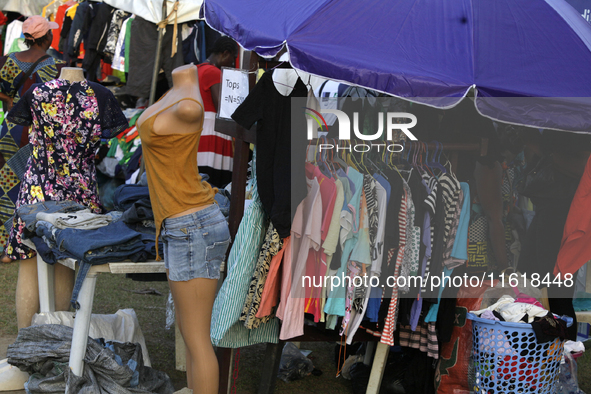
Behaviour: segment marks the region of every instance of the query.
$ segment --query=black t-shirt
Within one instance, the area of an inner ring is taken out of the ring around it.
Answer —
[[[303,200],[307,193],[304,167],[307,142],[305,133],[292,133],[291,101],[292,97],[306,97],[307,89],[304,83],[299,79],[289,96],[284,96],[278,92],[274,85],[272,71],[265,73],[241,105],[237,108],[232,117],[236,122],[248,130],[257,121],[257,141],[256,174],[258,191],[264,210],[268,214],[280,237],[284,238],[290,235],[291,219],[294,213],[291,207],[292,197],[296,204]],[[305,131],[305,117],[302,110],[302,115],[293,126]],[[297,159],[292,169],[291,162],[292,155]]]

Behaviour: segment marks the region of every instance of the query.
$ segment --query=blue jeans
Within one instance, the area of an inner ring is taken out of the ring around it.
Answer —
[[[19,217],[25,222],[26,228],[29,232],[34,233],[37,221],[36,218],[37,213],[43,212],[44,213],[66,213],[78,211],[87,208],[84,206],[72,201],[52,201],[47,201],[31,204],[21,206],[17,211]]]
[[[67,257],[72,257],[80,263],[80,268],[77,276],[71,301],[74,308],[79,309],[77,298],[83,282],[91,266],[130,259],[135,262],[145,260],[149,257],[143,240],[146,236],[130,228],[123,221],[119,220],[97,230],[59,229],[47,222],[39,221],[37,228],[37,235],[44,238],[54,256],[52,260],[48,254],[44,249],[42,256],[50,261]]]
[[[186,281],[197,278],[219,279],[221,263],[224,259],[230,242],[230,235],[228,225],[217,204],[215,204],[194,213],[180,217],[164,220],[161,236],[164,243],[164,256],[165,264],[170,281]]]
[[[118,187],[115,191],[113,198],[113,204],[116,209],[121,211],[125,211],[131,207],[136,200],[146,199],[150,198],[148,187],[139,185],[124,184]]]
[[[224,189],[219,189],[214,198],[220,209],[223,215],[227,218],[229,217],[230,209],[230,193]]]

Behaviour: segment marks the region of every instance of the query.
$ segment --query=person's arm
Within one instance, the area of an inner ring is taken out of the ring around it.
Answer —
[[[0,99],[3,103],[3,108],[4,112],[8,112],[13,106],[13,98],[5,94],[0,92]]]
[[[219,110],[220,92],[220,83],[218,83],[211,86],[211,93],[212,101],[216,111],[216,114]]]

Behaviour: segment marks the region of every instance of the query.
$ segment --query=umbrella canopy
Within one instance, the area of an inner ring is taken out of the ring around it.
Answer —
[[[346,82],[442,108],[455,106],[473,86],[477,93],[476,106],[482,114],[505,122],[574,131],[591,131],[591,56],[591,27],[574,8],[564,0],[457,0],[451,1],[429,0],[337,0],[262,1],[224,0],[204,0],[204,16],[210,26],[232,37],[246,49],[255,51],[263,56],[274,56],[286,43],[293,67],[328,78]]]

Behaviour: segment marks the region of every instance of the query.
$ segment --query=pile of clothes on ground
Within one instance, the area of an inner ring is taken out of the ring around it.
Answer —
[[[64,393],[93,394],[99,393],[120,394],[173,394],[174,388],[167,373],[158,371],[144,365],[140,344],[112,342],[106,342],[89,338],[84,361],[84,368],[82,376],[76,376],[68,366],[73,328],[61,325],[46,324],[21,329],[14,344],[9,346],[7,354],[9,363],[29,373],[31,377],[24,387],[28,394]]]

